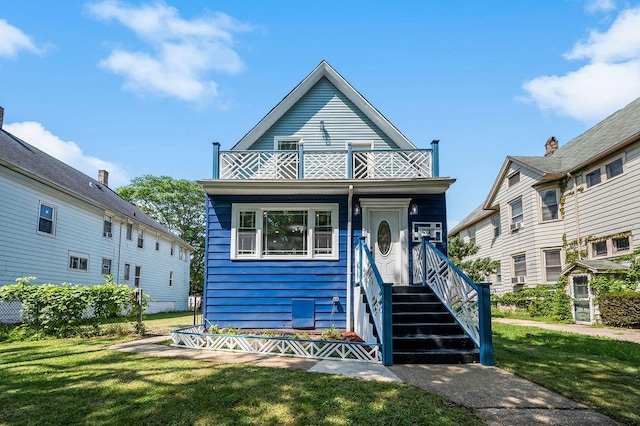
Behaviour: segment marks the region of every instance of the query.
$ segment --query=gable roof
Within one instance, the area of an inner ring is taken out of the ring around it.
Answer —
[[[478,207],[470,214],[466,217],[459,223],[449,232],[449,236],[454,236],[460,233],[464,229],[496,213],[496,210],[485,209],[483,204]]]
[[[561,275],[566,275],[568,274],[577,268],[582,268],[587,270],[592,273],[608,273],[614,271],[627,271],[632,270],[630,266],[612,261],[607,259],[592,259],[590,260],[586,259],[584,260],[576,260],[574,263],[567,266],[561,271]]]
[[[247,150],[265,133],[294,105],[323,77],[327,79],[395,143],[399,148],[410,149],[417,148],[410,141],[337,72],[337,71],[324,60],[308,75],[288,94],[234,146],[232,150]]]
[[[104,209],[126,217],[163,233],[188,247],[189,245],[135,206],[117,195],[113,190],[65,163],[51,156],[0,128],[0,165],[4,166],[21,174]]]

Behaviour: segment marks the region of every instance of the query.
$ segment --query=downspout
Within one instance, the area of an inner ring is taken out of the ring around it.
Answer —
[[[579,216],[578,197],[578,191],[577,184],[575,176],[571,175],[571,172],[566,175],[571,178],[572,178],[573,182],[574,198],[574,202],[576,229],[576,239],[578,250],[577,254],[578,256],[578,260],[581,260],[581,253],[580,230],[580,220]]]
[[[119,239],[118,246],[117,272],[116,279],[116,284],[119,284],[120,275],[121,259],[122,236],[122,220],[120,223]]]
[[[352,316],[352,290],[353,286],[352,279],[352,254],[353,234],[352,227],[353,185],[349,185],[348,190],[348,211],[347,234],[347,281],[346,302],[347,306],[346,313],[346,331],[353,331]]]

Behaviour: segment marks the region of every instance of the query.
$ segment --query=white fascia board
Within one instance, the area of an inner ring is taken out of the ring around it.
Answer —
[[[236,150],[247,150],[315,85],[324,76],[353,103],[400,148],[409,149],[417,148],[374,107],[325,61],[323,61],[287,95],[231,149]]]
[[[347,179],[339,181],[333,180],[226,180],[214,179],[197,181],[209,195],[302,195],[306,194],[323,195],[329,195],[348,194],[351,185],[355,194],[380,195],[403,194],[433,194],[444,193],[456,179],[448,178],[428,178],[424,179],[365,180],[351,180]]]

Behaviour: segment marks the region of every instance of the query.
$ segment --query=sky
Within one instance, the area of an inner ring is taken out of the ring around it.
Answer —
[[[484,201],[507,155],[544,155],[545,140],[554,135],[562,146],[640,95],[640,1],[574,0],[502,1],[495,0],[345,1],[302,2],[298,0],[244,1],[90,1],[0,0],[0,106],[4,106],[4,129],[95,178],[99,169],[109,170],[111,188],[127,184],[134,177],[149,174],[194,180],[211,178],[213,140],[228,150],[323,60],[327,61],[418,148],[429,148],[433,139],[440,139],[440,175],[457,179],[447,193],[448,224],[450,229]]]

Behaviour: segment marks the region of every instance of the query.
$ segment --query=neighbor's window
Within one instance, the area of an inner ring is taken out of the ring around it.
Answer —
[[[38,232],[51,235],[54,235],[55,211],[55,207],[50,206],[40,202],[39,211]]]
[[[128,223],[126,227],[126,239],[130,241],[132,240],[133,226],[133,224],[129,223]]]
[[[600,240],[602,241],[597,241],[592,243],[592,253],[594,257],[599,256],[605,256],[608,254],[607,245],[607,241],[605,240]]]
[[[336,204],[324,205],[301,204],[292,206],[288,205],[251,206],[244,204],[236,204],[233,208],[232,258],[338,258],[338,252],[337,242],[338,210]]]
[[[137,247],[139,248],[143,248],[144,246],[144,232],[141,228],[138,233],[137,243]]]
[[[495,274],[496,276],[496,283],[501,283],[502,281],[501,264],[499,261],[498,263]]]
[[[517,172],[508,177],[508,187],[511,187],[516,184],[520,181],[520,172]]]
[[[494,238],[499,236],[501,233],[501,226],[500,217],[501,216],[497,215],[491,218],[491,222],[493,226],[493,234]]]
[[[526,258],[525,254],[523,254],[519,255],[513,256],[513,265],[514,271],[513,276],[516,277],[526,277]]]
[[[123,280],[125,281],[129,281],[130,277],[130,263],[125,263],[124,266],[124,273]]]
[[[172,286],[173,284],[174,275],[173,271],[170,271],[169,276],[169,286]]]
[[[601,181],[601,172],[600,168],[597,169],[587,174],[585,179],[586,181],[587,187],[590,187],[599,184]]]
[[[630,244],[629,237],[627,236],[625,237],[620,237],[612,238],[612,242],[613,252],[616,253],[621,252],[625,252],[630,250]]]
[[[83,254],[71,252],[69,254],[69,269],[72,270],[84,271],[88,271],[88,261],[89,257],[87,254]]]
[[[523,221],[523,210],[522,199],[520,198],[510,203],[511,220],[512,230],[517,224],[521,224]]]
[[[607,180],[608,179],[610,179],[623,173],[623,163],[622,158],[619,158],[606,165],[605,169],[606,169]]]
[[[560,275],[562,269],[561,258],[561,249],[555,249],[553,250],[544,250],[545,274],[545,282],[557,282]]]
[[[155,244],[155,250],[158,251],[160,250],[160,238],[161,237],[157,236]]]
[[[102,261],[102,275],[107,275],[111,274],[112,260],[107,258],[103,258]]]
[[[469,239],[469,243],[471,243],[475,244],[476,242],[476,232],[475,228],[471,228],[467,230],[467,234]]]
[[[134,285],[135,288],[139,288],[140,287],[141,279],[141,266],[137,266],[136,264],[135,268]]]
[[[542,221],[547,221],[554,220],[558,219],[558,192],[556,188],[540,191],[540,195],[542,215]]]
[[[170,253],[171,256],[174,256],[175,250],[175,243],[173,242],[171,242]]]
[[[112,238],[112,217],[110,216],[106,216],[104,217],[103,226],[103,237],[106,238]]]

